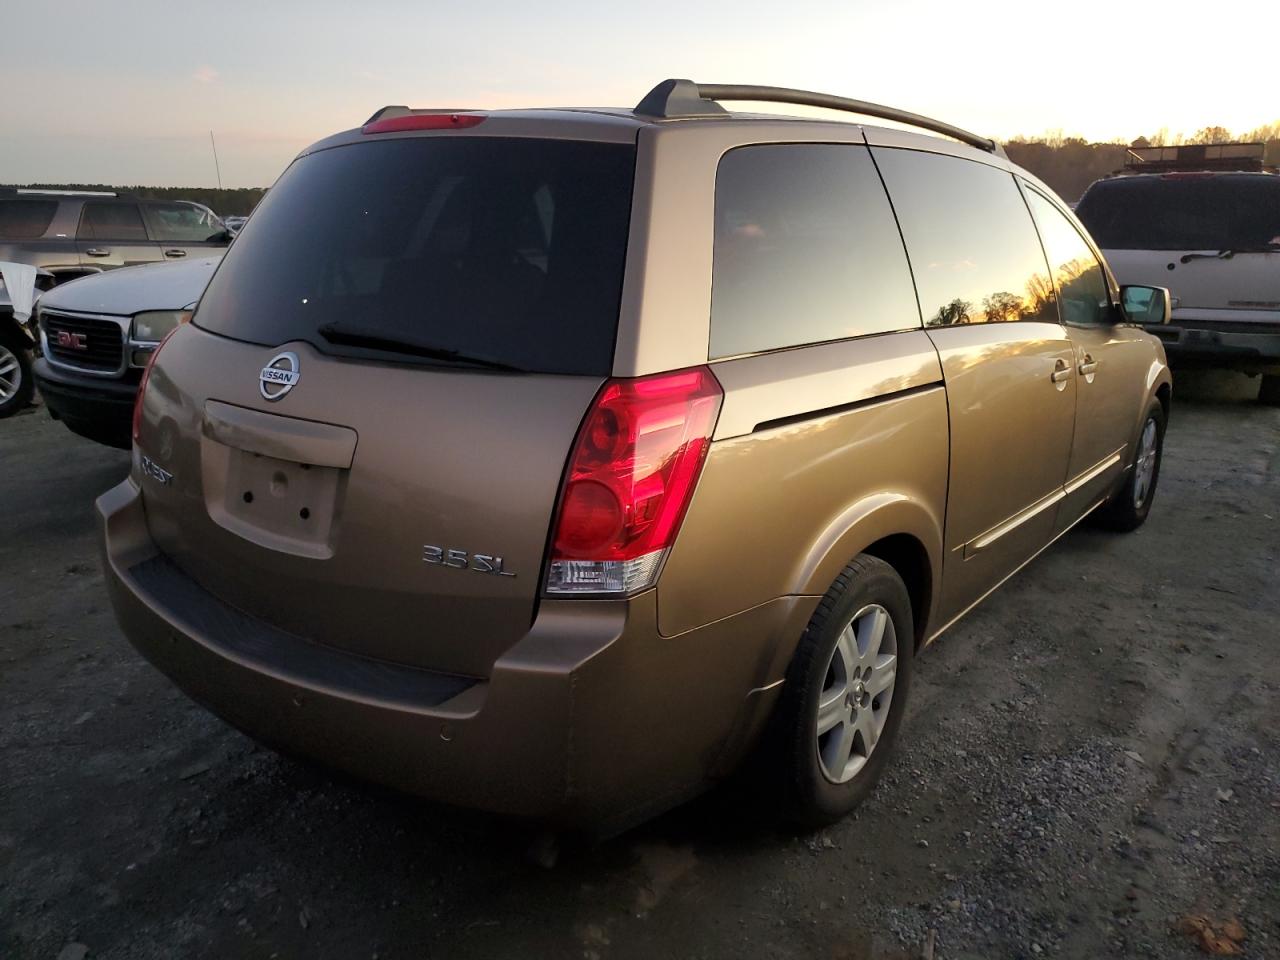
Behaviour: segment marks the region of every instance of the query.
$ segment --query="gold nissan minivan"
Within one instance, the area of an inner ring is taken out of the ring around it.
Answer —
[[[1088,513],[1126,530],[1144,522],[1155,492],[1172,386],[1161,344],[1135,324],[1168,318],[1166,290],[1117,286],[1091,239],[1052,190],[1009,162],[993,142],[943,123],[875,104],[792,90],[664,81],[635,108],[462,112],[391,108],[302,152],[268,193],[223,260],[192,317],[157,350],[137,396],[131,476],[98,500],[111,601],[128,639],[189,695],[256,739],[366,777],[444,801],[599,831],[616,830],[694,795],[752,758],[789,818],[812,825],[842,817],[873,787],[900,733],[917,653]],[[938,135],[838,121],[728,113],[720,100],[792,102],[894,120]]]

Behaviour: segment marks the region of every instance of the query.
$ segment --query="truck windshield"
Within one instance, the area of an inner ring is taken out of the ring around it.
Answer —
[[[1162,176],[1132,176],[1100,181],[1091,186],[1074,211],[1102,249],[1249,251],[1275,249],[1280,242],[1280,176],[1262,174],[1172,175]]]

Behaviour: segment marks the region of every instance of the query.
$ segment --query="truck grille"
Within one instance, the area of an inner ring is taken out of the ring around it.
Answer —
[[[98,371],[117,371],[123,364],[123,332],[119,323],[113,320],[74,316],[44,311],[41,316],[49,352],[54,359],[63,364]]]

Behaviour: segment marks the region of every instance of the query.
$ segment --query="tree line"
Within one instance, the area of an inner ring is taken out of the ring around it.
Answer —
[[[1068,201],[1076,202],[1091,182],[1122,169],[1128,147],[1237,142],[1261,142],[1266,144],[1264,163],[1275,166],[1280,165],[1280,120],[1243,132],[1235,133],[1221,126],[1206,127],[1189,136],[1171,134],[1165,128],[1150,136],[1140,136],[1128,142],[1118,140],[1104,143],[1090,143],[1082,138],[1064,136],[1060,131],[1033,138],[1015,137],[1004,144],[1009,158],[1041,179]]]
[[[1171,134],[1166,127],[1149,136],[1140,136],[1129,142],[1118,140],[1102,143],[1092,143],[1082,138],[1065,136],[1060,130],[1036,137],[1015,137],[1003,144],[1010,159],[1037,176],[1068,201],[1076,202],[1091,182],[1122,169],[1128,147],[1231,142],[1262,142],[1266,144],[1265,163],[1280,167],[1280,120],[1243,132],[1235,133],[1221,126],[1206,127],[1189,136]],[[143,198],[190,200],[204,204],[223,216],[248,215],[266,192],[266,188],[122,187],[100,184],[23,184],[18,186],[29,188],[113,191]]]

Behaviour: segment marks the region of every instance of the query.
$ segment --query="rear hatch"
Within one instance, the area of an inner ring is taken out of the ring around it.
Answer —
[[[1175,300],[1175,318],[1241,323],[1280,324],[1280,176],[1261,174],[1175,173],[1114,178],[1093,184],[1075,211],[1102,249],[1119,283],[1167,286]]]
[[[583,414],[611,369],[622,284],[634,169],[635,145],[451,133],[370,139],[317,151],[294,161],[231,247],[193,317],[163,348],[151,373],[137,449],[161,469],[141,472],[148,523],[158,546],[185,572],[229,604],[284,629],[361,655],[482,677],[499,655],[527,632],[536,611],[548,533],[565,463]]]

